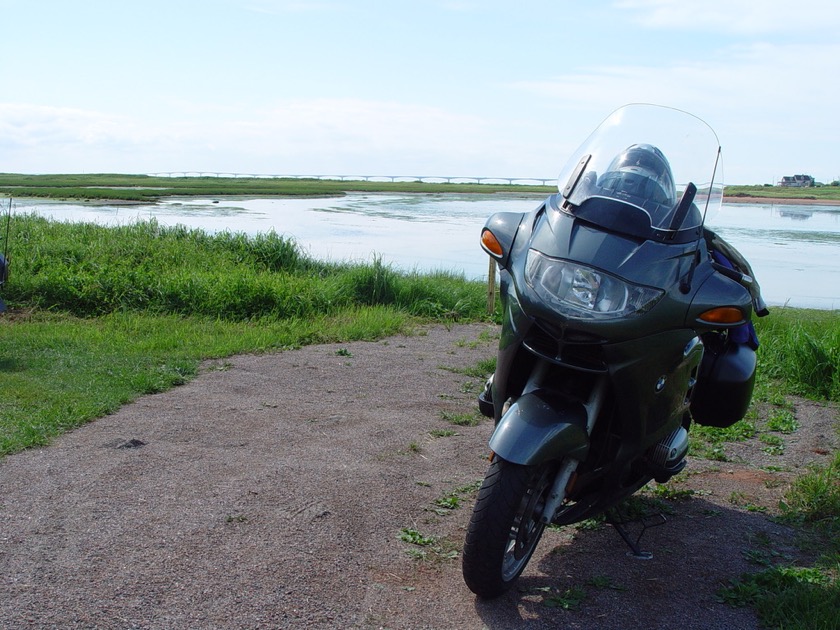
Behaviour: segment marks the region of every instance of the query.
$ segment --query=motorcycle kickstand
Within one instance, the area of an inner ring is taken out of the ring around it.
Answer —
[[[619,511],[615,508],[610,510],[606,513],[606,520],[618,533],[631,550],[627,555],[640,560],[648,560],[653,558],[653,553],[648,551],[641,550],[639,543],[647,529],[665,524],[666,520],[665,516],[660,513],[651,516],[658,522],[648,522],[648,518],[644,517],[633,519],[623,519]],[[641,523],[642,527],[641,531],[634,542],[624,525],[632,522],[636,522]]]

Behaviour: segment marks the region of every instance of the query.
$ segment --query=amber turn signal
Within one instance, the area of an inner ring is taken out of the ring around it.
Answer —
[[[709,310],[700,315],[698,319],[706,323],[723,324],[738,324],[744,322],[744,316],[740,309],[733,307],[719,307]]]
[[[486,229],[482,231],[481,240],[482,247],[490,254],[496,257],[500,258],[504,255],[503,248],[493,233],[490,230]]]

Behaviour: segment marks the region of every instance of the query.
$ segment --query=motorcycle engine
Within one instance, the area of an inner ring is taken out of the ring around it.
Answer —
[[[689,446],[689,437],[688,432],[684,427],[680,426],[668,436],[649,449],[647,453],[647,460],[654,474],[654,479],[659,483],[663,483],[682,470],[685,466],[685,459]]]

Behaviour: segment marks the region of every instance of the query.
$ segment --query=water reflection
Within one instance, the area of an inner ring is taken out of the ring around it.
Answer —
[[[784,218],[789,218],[795,220],[807,220],[813,216],[813,212],[797,209],[795,210],[780,210],[779,215]]]
[[[217,199],[169,198],[157,204],[141,205],[48,202],[35,200],[15,200],[15,213],[32,212],[60,220],[85,221],[113,225],[154,218],[163,225],[172,226],[179,224],[213,233],[226,230],[251,234],[273,231],[293,239],[309,254],[317,259],[337,261],[365,261],[375,256],[401,269],[425,271],[446,270],[464,274],[467,278],[487,278],[488,260],[478,246],[478,235],[487,217],[494,212],[526,212],[537,206],[543,198],[539,195],[398,194],[351,193],[343,197],[294,199],[260,198],[227,198]],[[810,206],[728,203],[708,223],[735,246],[751,261],[768,303],[827,309],[840,308],[840,206]]]

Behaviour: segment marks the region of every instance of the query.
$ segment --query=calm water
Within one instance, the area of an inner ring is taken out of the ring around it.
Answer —
[[[15,200],[14,213],[33,213],[67,221],[88,221],[111,225],[153,218],[163,225],[183,225],[213,232],[228,230],[253,234],[272,230],[295,239],[309,254],[317,259],[339,261],[369,261],[375,256],[396,267],[408,270],[445,270],[463,272],[468,278],[486,278],[489,261],[478,245],[479,232],[489,214],[501,211],[528,212],[539,204],[543,196],[388,194],[350,194],[340,198],[290,199],[170,199],[154,205],[121,206]],[[750,259],[768,304],[825,309],[840,309],[840,206],[800,206],[757,204],[727,204],[708,223]]]

